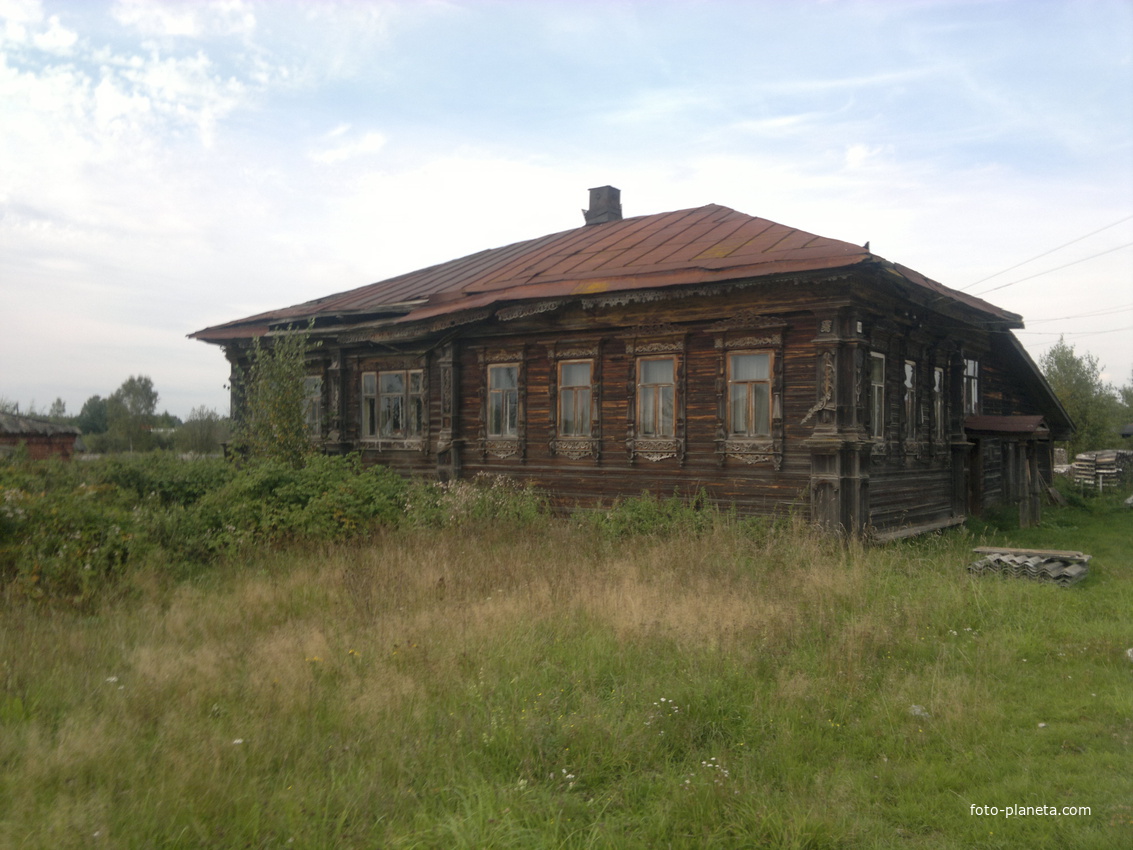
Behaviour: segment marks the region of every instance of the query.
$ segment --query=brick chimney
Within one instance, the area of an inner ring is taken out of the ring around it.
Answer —
[[[583,210],[586,225],[592,225],[622,220],[622,210],[620,202],[620,190],[611,186],[605,186],[590,189],[589,210]]]

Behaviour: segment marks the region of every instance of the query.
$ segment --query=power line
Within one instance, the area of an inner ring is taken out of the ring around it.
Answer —
[[[1051,332],[1038,331],[1016,330],[1012,332],[1017,335],[1023,334],[1032,335],[1065,336],[1076,337],[1091,336],[1110,333],[1126,331],[1133,331],[1133,326],[1095,331],[1062,332],[1050,331]]]
[[[959,291],[966,291],[986,281],[1036,260],[1102,232],[1132,219],[1133,214],[1124,218],[1056,247],[986,277],[959,289]]]
[[[1071,262],[1058,267],[1053,268],[1004,284],[994,287],[978,294],[978,298],[991,293],[1040,276],[1064,269],[1095,258],[1132,246],[1133,242],[1129,242]]]
[[[1060,321],[1065,321],[1082,318],[1088,318],[1129,311],[1133,309],[1133,304],[1125,306],[1103,309],[1081,314],[1052,318],[1027,320],[1028,325]]]

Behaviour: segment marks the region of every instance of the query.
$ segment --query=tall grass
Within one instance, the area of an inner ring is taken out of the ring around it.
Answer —
[[[388,528],[363,544],[311,546],[245,556],[176,584],[146,572],[135,595],[86,614],[9,603],[0,614],[0,847],[788,847],[793,848],[1128,847],[1133,839],[1133,684],[1129,516],[1115,499],[1051,513],[1045,528],[1025,533],[982,528],[867,549],[813,536],[803,525],[677,515],[643,530],[617,515],[561,521],[521,509],[484,518],[483,496],[464,494],[420,524]],[[972,545],[1036,540],[1095,553],[1092,577],[1073,589],[966,574]],[[971,806],[1090,806],[1090,815],[997,817],[971,815]]]

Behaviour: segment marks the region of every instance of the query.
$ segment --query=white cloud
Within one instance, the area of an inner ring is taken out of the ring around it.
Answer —
[[[386,136],[379,132],[373,131],[363,134],[359,137],[335,146],[311,152],[308,157],[313,161],[322,164],[337,164],[360,157],[369,156],[380,152],[387,142]],[[348,131],[340,127],[331,133],[330,138],[339,138]]]
[[[36,34],[33,38],[33,43],[37,48],[46,52],[63,55],[68,55],[78,39],[77,33],[62,26],[58,17],[53,15],[49,20],[47,30]]]
[[[251,6],[241,0],[219,0],[215,2],[173,3],[156,0],[118,0],[112,10],[113,17],[124,26],[135,29],[144,36],[198,38],[207,34],[222,35],[236,35],[252,33],[256,26],[256,19]]]

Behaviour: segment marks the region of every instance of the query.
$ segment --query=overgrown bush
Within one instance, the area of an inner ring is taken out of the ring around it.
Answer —
[[[549,515],[549,508],[545,494],[535,488],[524,486],[508,476],[477,475],[473,480],[457,480],[439,484],[417,481],[410,485],[406,507],[406,520],[410,524],[422,527],[439,527],[492,524],[529,525],[546,519]]]
[[[683,533],[699,533],[709,528],[720,516],[719,512],[709,501],[705,492],[701,491],[688,498],[684,498],[675,493],[669,497],[661,498],[649,492],[643,492],[641,496],[617,499],[608,509],[577,514],[578,520],[600,535],[613,538],[640,535],[665,536]]]
[[[355,536],[379,526],[399,522],[404,510],[406,483],[401,477],[384,467],[363,468],[359,456],[333,457],[313,455],[305,466],[297,468],[282,460],[266,460],[250,464],[224,486],[208,494],[198,505],[198,518],[204,531],[223,544],[286,540],[325,540]]]

